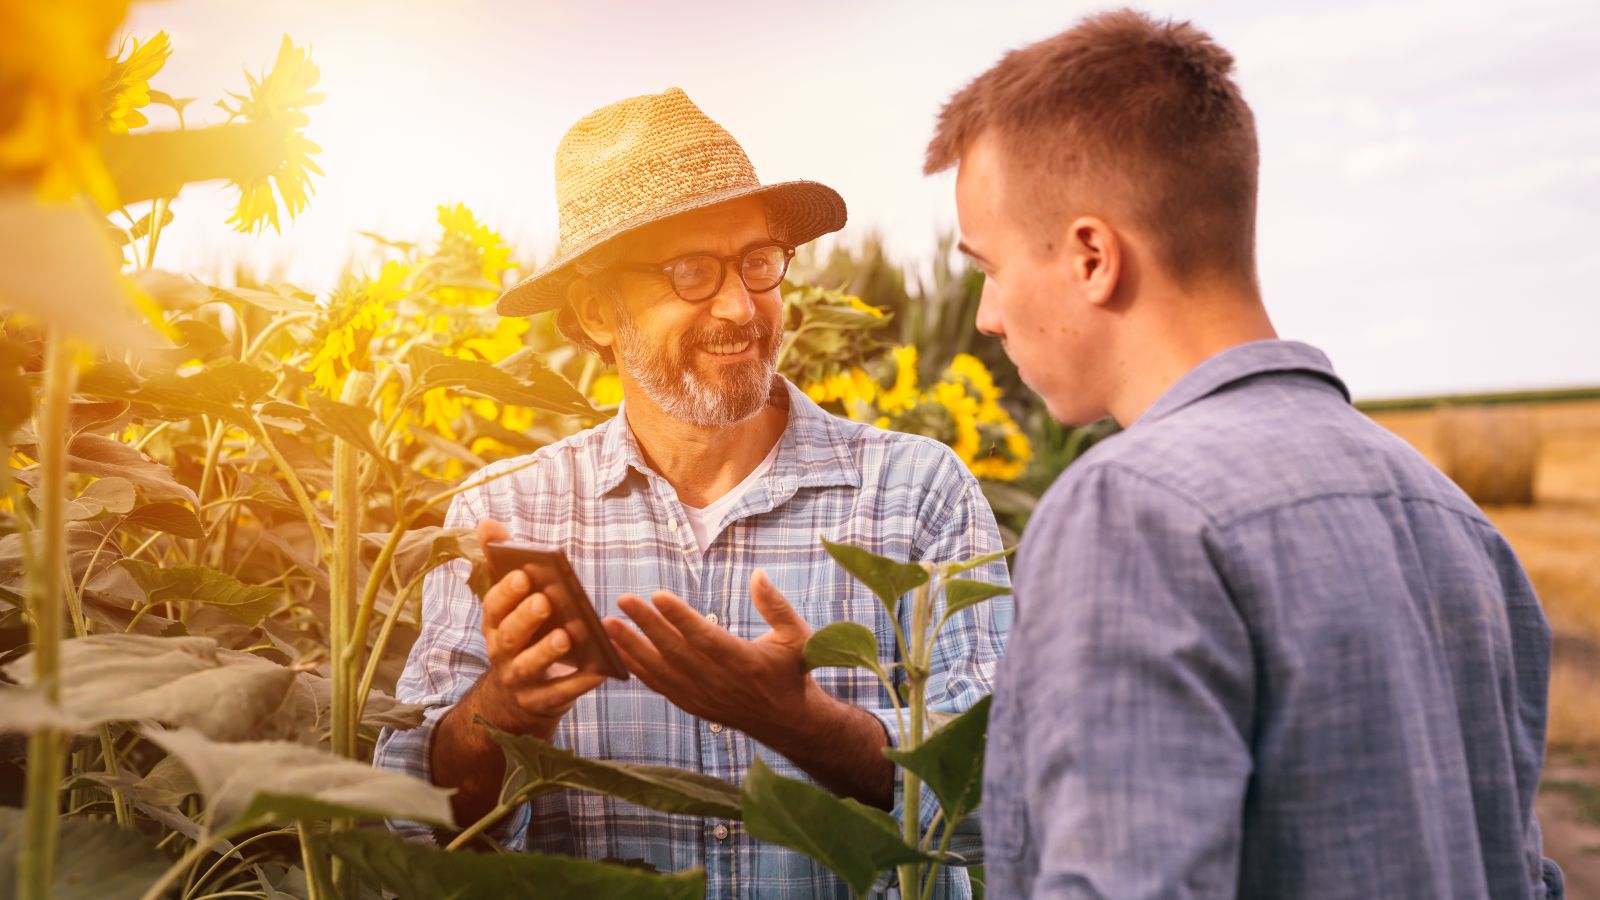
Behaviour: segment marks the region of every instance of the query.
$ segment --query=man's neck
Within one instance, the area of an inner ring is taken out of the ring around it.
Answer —
[[[626,421],[647,463],[673,486],[681,503],[699,509],[715,501],[741,482],[760,464],[781,437],[788,423],[789,409],[770,400],[754,417],[726,428],[703,428],[670,416],[640,391],[627,398],[624,407]]]
[[[1163,394],[1199,364],[1229,348],[1254,341],[1278,337],[1256,291],[1218,289],[1171,298],[1161,303],[1147,303],[1125,334],[1111,370],[1118,373],[1118,382],[1111,388],[1108,412],[1124,427],[1136,420]]]

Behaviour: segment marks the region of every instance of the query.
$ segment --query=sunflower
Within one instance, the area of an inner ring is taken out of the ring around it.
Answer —
[[[457,203],[451,206],[440,205],[437,209],[437,220],[444,231],[434,258],[453,272],[482,280],[482,288],[453,284],[442,285],[432,293],[438,302],[448,305],[488,305],[499,296],[504,272],[516,266],[510,260],[511,248],[497,232],[479,221],[465,204]]]
[[[382,335],[394,316],[394,309],[407,294],[410,269],[398,261],[388,261],[382,268],[377,278],[354,282],[343,287],[330,301],[328,318],[318,334],[320,340],[305,369],[313,374],[315,388],[335,397],[347,374],[354,369],[366,369],[369,362],[368,349],[374,339]]]
[[[324,173],[309,157],[322,151],[320,147],[305,137],[302,130],[309,122],[303,108],[322,102],[324,95],[313,91],[320,77],[319,69],[310,61],[309,48],[298,48],[285,34],[272,70],[258,80],[246,73],[249,88],[246,96],[229,92],[237,104],[219,101],[218,106],[229,113],[229,121],[239,117],[251,122],[275,122],[285,127],[284,158],[271,175],[233,182],[240,192],[240,202],[229,221],[239,232],[256,233],[267,223],[279,232],[279,199],[291,219],[305,209],[311,192],[311,176]]]
[[[0,182],[30,186],[42,200],[64,200],[85,192],[104,210],[117,207],[115,188],[98,150],[100,89],[112,65],[104,51],[127,10],[128,0],[58,0],[54,2],[0,3]]]
[[[124,58],[120,48],[102,88],[102,107],[107,129],[112,133],[126,133],[131,129],[148,125],[148,119],[140,110],[151,102],[149,80],[161,70],[172,53],[170,41],[165,32],[158,32],[142,44],[134,38],[131,49]]]

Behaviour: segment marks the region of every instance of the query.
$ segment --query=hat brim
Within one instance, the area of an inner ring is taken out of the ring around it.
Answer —
[[[837,231],[846,223],[847,209],[841,196],[831,188],[817,182],[801,180],[767,185],[748,185],[711,192],[655,209],[617,224],[567,248],[563,248],[539,270],[502,293],[497,302],[496,310],[502,316],[528,316],[555,309],[564,301],[567,284],[573,274],[572,267],[580,258],[621,235],[670,218],[747,197],[760,197],[766,202],[768,222],[775,236],[795,245],[805,244],[825,234]]]

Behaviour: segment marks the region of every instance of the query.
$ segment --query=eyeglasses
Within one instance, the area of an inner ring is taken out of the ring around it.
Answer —
[[[719,292],[724,282],[727,264],[736,264],[740,280],[750,293],[761,293],[775,289],[783,280],[795,251],[794,246],[779,241],[770,241],[751,246],[738,255],[722,256],[704,252],[685,254],[660,263],[651,264],[645,263],[624,264],[614,267],[620,270],[663,275],[669,280],[676,295],[688,303],[699,303],[709,300]]]

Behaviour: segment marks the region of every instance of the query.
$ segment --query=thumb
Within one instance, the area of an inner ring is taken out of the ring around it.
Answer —
[[[488,543],[507,540],[510,536],[502,524],[493,519],[483,519],[478,522],[476,528],[476,537],[481,548],[486,555]]]
[[[809,623],[797,613],[783,595],[762,570],[758,569],[751,577],[750,586],[752,599],[757,610],[778,636],[788,639],[804,640],[810,636],[812,629]]]

